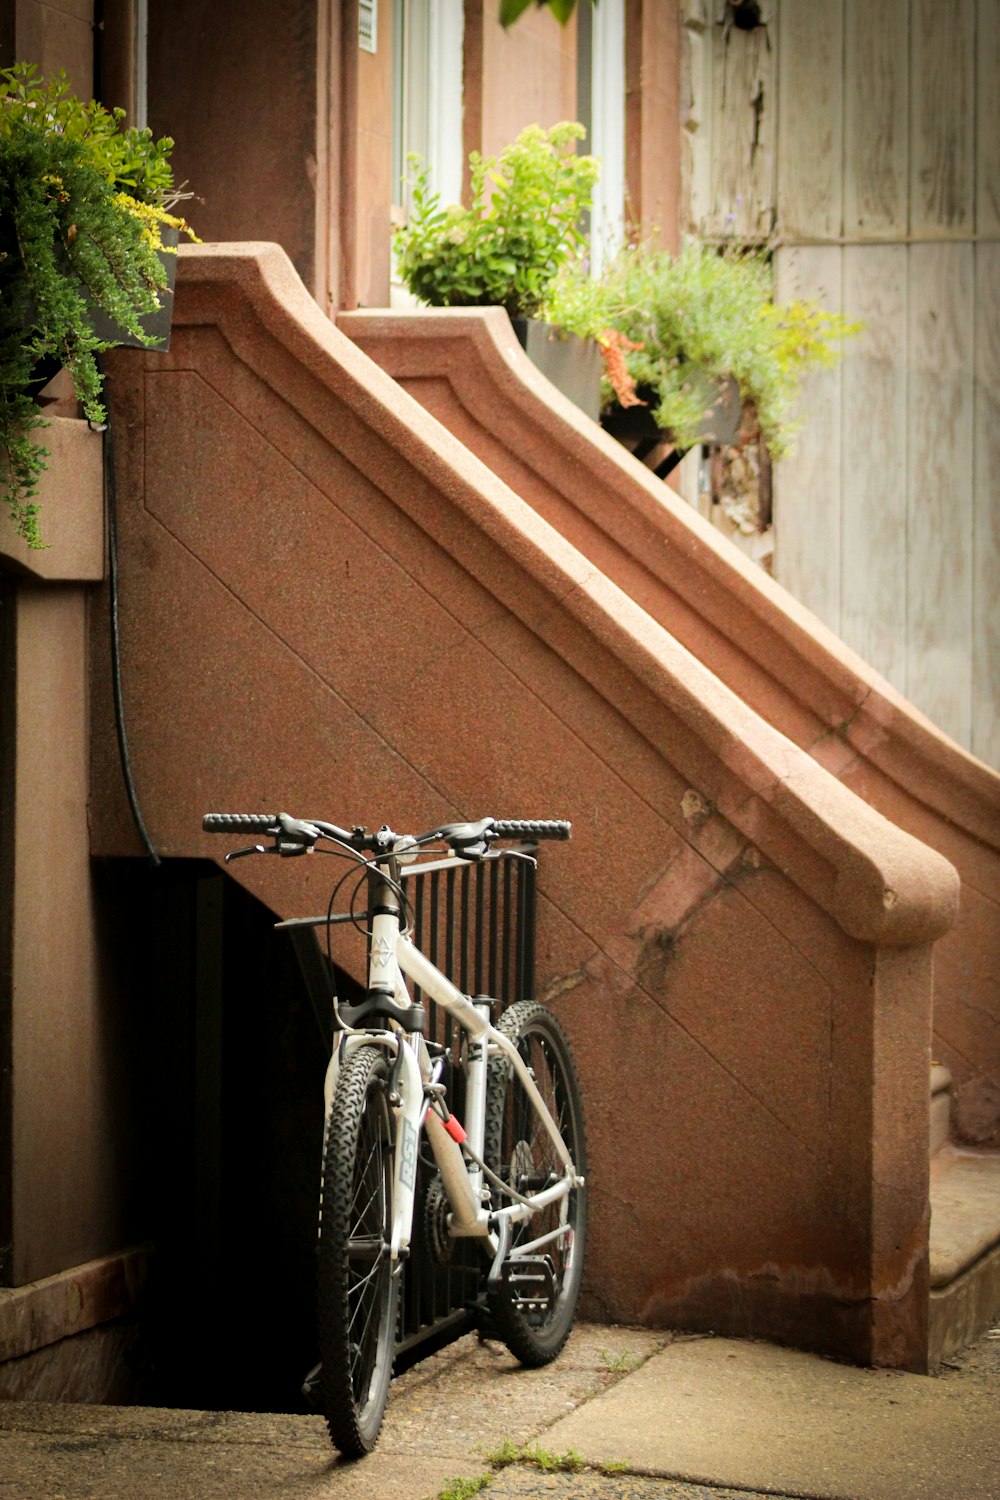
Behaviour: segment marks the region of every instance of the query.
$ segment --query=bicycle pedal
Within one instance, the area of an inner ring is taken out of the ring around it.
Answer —
[[[318,1412],[322,1410],[321,1383],[322,1365],[317,1363],[304,1378],[301,1388],[301,1394],[307,1407],[312,1411]]]
[[[527,1312],[545,1313],[552,1309],[556,1300],[556,1286],[553,1265],[547,1257],[525,1257],[504,1262],[501,1271],[501,1279],[519,1308]]]

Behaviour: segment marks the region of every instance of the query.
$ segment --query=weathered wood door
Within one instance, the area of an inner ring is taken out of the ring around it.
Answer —
[[[1000,767],[1000,0],[761,0],[760,25],[742,31],[724,0],[689,0],[684,9],[689,85],[685,137],[688,142],[687,219],[691,233],[773,243],[778,297],[806,294],[865,323],[839,367],[810,379],[796,452],[775,471],[774,575],[950,735],[985,760]]]

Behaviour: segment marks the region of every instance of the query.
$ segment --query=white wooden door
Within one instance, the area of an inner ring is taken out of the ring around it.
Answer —
[[[838,368],[813,376],[804,394],[801,431],[795,452],[775,469],[774,574],[953,738],[1000,768],[1000,108],[1000,0],[762,0],[764,26],[745,33],[726,25],[723,0],[688,0],[685,21],[689,63],[687,206],[691,233],[772,240],[778,297],[808,295],[866,325]]]

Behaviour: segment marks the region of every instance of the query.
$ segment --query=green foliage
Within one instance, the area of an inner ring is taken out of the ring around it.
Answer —
[[[0,110],[3,132],[22,126],[78,144],[83,161],[111,185],[143,203],[162,205],[172,192],[173,182],[168,156],[175,142],[168,136],[155,142],[149,129],[124,128],[125,111],[119,108],[109,111],[96,101],[85,104],[71,94],[64,72],[47,82],[38,78],[36,66],[19,62],[12,69],[0,71]]]
[[[438,1500],[470,1500],[475,1495],[481,1492],[490,1482],[492,1475],[487,1473],[473,1478],[456,1477],[449,1481],[439,1493]]]
[[[599,1354],[608,1371],[612,1373],[627,1373],[633,1366],[633,1361],[627,1351],[623,1351],[617,1354],[612,1354],[607,1350],[601,1347]]]
[[[657,424],[672,433],[680,448],[697,442],[706,410],[728,376],[736,379],[743,404],[753,403],[764,439],[775,458],[787,450],[794,429],[790,412],[806,370],[836,361],[836,342],[858,331],[858,326],[809,302],[773,303],[770,265],[764,256],[749,252],[723,252],[691,242],[676,256],[648,246],[626,247],[596,284],[577,266],[564,266],[551,289],[543,315],[574,332],[595,335],[627,369],[627,381],[605,384],[608,404],[634,387],[649,404]],[[614,374],[613,360],[605,358],[609,374]]]
[[[32,547],[42,547],[35,496],[47,452],[33,443],[30,434],[44,424],[32,399],[44,363],[66,366],[86,417],[102,422],[101,379],[95,356],[109,345],[95,337],[88,308],[96,305],[142,343],[149,343],[138,320],[156,309],[167,277],[158,255],[161,226],[188,227],[162,206],[171,191],[170,138],[153,141],[150,132],[122,128],[123,112],[81,102],[70,95],[64,74],[46,84],[36,78],[36,68],[22,63],[0,73],[0,447],[6,455],[3,495],[18,533]]]
[[[474,152],[470,157],[472,194],[470,208],[454,205],[443,209],[425,170],[416,168],[412,184],[413,210],[395,239],[399,270],[405,284],[419,299],[434,306],[502,305],[513,316],[537,315],[560,268],[584,248],[581,219],[589,209],[600,166],[594,157],[575,154],[575,144],[586,133],[581,125],[566,121],[546,131],[531,125],[496,158],[485,158]]]
[[[560,1453],[552,1452],[537,1445],[518,1445],[507,1437],[499,1448],[486,1454],[487,1461],[498,1470],[515,1464],[536,1468],[544,1472],[576,1472],[587,1467],[586,1462],[576,1450],[570,1449]]]

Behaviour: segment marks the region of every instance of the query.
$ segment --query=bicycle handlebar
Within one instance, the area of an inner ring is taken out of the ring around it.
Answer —
[[[319,837],[327,837],[361,851],[390,854],[401,838],[385,826],[373,835],[360,826],[347,830],[319,820],[296,820],[286,814],[234,813],[208,813],[203,818],[202,825],[204,832],[270,836],[278,839],[278,853],[301,853]],[[565,820],[499,819],[488,817],[475,822],[446,824],[405,841],[410,848],[438,841],[448,843],[457,855],[480,856],[494,839],[515,840],[567,840],[571,833],[571,823]]]
[[[252,813],[247,814],[208,813],[203,817],[202,824],[204,832],[221,833],[236,832],[265,834],[277,831],[279,826],[275,815],[259,814]]]
[[[571,837],[571,823],[566,820],[515,820],[493,819],[491,832],[500,838],[567,840]]]

